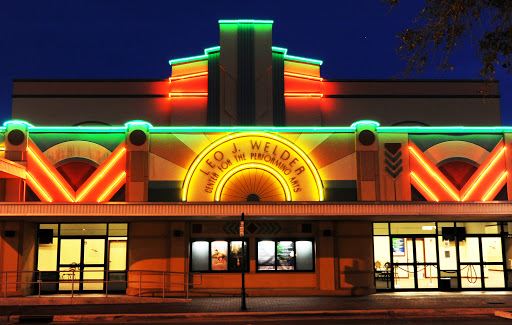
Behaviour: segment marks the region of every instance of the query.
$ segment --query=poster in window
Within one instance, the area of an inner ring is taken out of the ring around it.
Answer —
[[[393,256],[405,256],[405,243],[404,238],[393,238],[392,240],[392,244]]]
[[[279,241],[277,244],[277,270],[294,270],[295,262],[294,242],[290,241]]]
[[[230,244],[230,250],[228,266],[230,271],[241,271],[243,266],[242,241],[231,241]],[[247,243],[245,243],[245,250],[247,253]]]
[[[228,267],[227,261],[228,245],[227,241],[212,241],[211,244],[211,267],[212,271],[227,271]]]
[[[264,240],[266,241],[258,241],[258,270],[275,270],[275,241]]]

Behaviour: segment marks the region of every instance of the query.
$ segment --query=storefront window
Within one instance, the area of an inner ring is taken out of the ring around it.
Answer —
[[[385,223],[374,223],[374,243],[375,283],[377,289],[411,289],[434,288],[446,289],[473,288],[505,288],[505,273],[509,273],[509,283],[506,287],[512,287],[512,261],[512,239],[506,237],[503,242],[502,223],[496,222],[436,222],[426,223],[414,222],[389,223],[390,235],[385,235]],[[382,267],[384,261],[389,261],[391,253],[391,268]],[[511,226],[504,223],[505,235]]]
[[[191,243],[191,270],[194,272],[200,272],[217,271],[215,272],[241,271],[243,266],[243,262],[242,241],[234,241],[216,240],[212,241],[198,240]],[[247,253],[247,243],[245,243],[245,250]],[[249,265],[246,265],[246,269],[248,269]]]
[[[307,240],[301,240],[297,241],[293,240],[282,240],[278,241],[270,240],[260,240],[258,244],[257,270],[262,271],[314,271],[314,254],[313,241]]]
[[[404,222],[402,223],[391,223],[390,227],[391,231],[391,234],[435,234],[436,232],[436,227],[435,222]]]

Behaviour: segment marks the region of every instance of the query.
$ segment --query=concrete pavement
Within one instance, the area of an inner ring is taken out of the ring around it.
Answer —
[[[394,293],[378,294],[362,297],[249,297],[247,301],[249,312],[240,313],[240,297],[225,297],[193,298],[189,300],[179,299],[143,298],[119,297],[117,302],[107,304],[104,297],[79,297],[85,300],[78,304],[78,299],[69,304],[69,297],[36,297],[4,298],[0,299],[0,315],[4,315],[4,322],[10,314],[10,320],[16,319],[20,315],[54,315],[54,321],[65,322],[142,322],[189,321],[205,319],[237,318],[242,316],[250,318],[301,317],[305,318],[320,317],[335,317],[339,319],[423,319],[427,318],[438,319],[457,317],[468,319],[484,318],[491,319],[496,311],[505,312],[512,311],[512,292],[475,292],[453,293],[431,292],[433,293]],[[96,301],[93,303],[84,303],[87,299]],[[34,299],[40,299],[38,304],[34,304]]]

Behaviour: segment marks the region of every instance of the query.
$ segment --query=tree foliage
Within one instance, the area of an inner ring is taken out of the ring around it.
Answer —
[[[501,67],[512,74],[512,0],[424,0],[425,4],[414,21],[412,26],[406,29],[399,34],[400,41],[399,52],[407,62],[407,71],[422,71],[427,64],[433,63],[445,69],[453,68],[450,62],[450,57],[457,44],[466,39],[470,39],[477,42],[482,63],[481,75],[487,78],[493,78],[497,68]],[[392,6],[396,6],[400,0],[383,0]]]

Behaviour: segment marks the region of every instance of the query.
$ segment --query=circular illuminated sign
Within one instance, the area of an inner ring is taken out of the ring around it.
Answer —
[[[288,201],[323,201],[324,197],[323,186],[318,172],[310,158],[297,146],[293,142],[271,133],[254,132],[230,134],[212,143],[199,154],[190,167],[184,181],[182,195],[182,201],[222,201],[222,194],[224,189],[236,175],[253,170],[258,170],[268,174],[270,179],[274,182],[277,188],[282,188],[284,199]],[[249,193],[253,196],[259,193]]]

